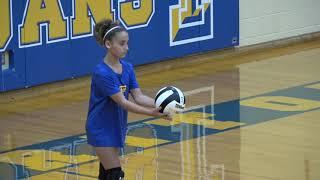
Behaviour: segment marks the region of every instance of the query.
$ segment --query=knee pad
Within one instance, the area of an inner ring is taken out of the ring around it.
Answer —
[[[101,163],[100,162],[99,175],[99,180],[124,180],[124,173],[121,168],[122,167],[118,167],[106,170],[104,169]]]
[[[124,180],[124,173],[121,168],[122,167],[119,167],[117,168],[108,169],[107,172],[107,176],[106,180]]]
[[[107,175],[106,171],[101,163],[100,162],[99,171],[99,178],[98,176],[99,180],[103,180],[106,179]]]

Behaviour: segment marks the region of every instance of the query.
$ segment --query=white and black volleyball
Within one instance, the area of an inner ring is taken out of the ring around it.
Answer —
[[[155,106],[157,107],[161,107],[160,113],[182,112],[185,107],[185,97],[182,91],[176,87],[172,86],[168,86],[161,89],[157,92],[155,99]]]

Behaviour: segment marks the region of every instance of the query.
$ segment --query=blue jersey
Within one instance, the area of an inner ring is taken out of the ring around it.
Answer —
[[[131,89],[139,88],[132,65],[124,61],[120,60],[120,62],[122,65],[122,74],[118,74],[113,71],[108,65],[103,62],[97,65],[92,76],[90,99],[89,104],[89,108],[86,125],[87,138],[90,145],[97,147],[122,147],[124,146],[127,128],[127,111],[120,106],[112,100],[110,96],[120,92],[124,94],[125,98],[128,99],[128,96]]]

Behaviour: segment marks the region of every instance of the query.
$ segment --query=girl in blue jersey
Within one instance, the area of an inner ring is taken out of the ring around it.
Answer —
[[[170,119],[168,115],[159,112],[160,109],[154,107],[154,99],[148,97],[141,92],[132,65],[122,60],[128,51],[128,45],[129,37],[127,31],[116,22],[109,20],[105,20],[96,24],[94,30],[96,39],[98,43],[107,49],[107,53],[102,62],[97,65],[92,75],[91,90],[88,115],[86,124],[86,128],[88,143],[93,146],[96,153],[100,161],[99,179],[104,180],[118,180],[124,178],[124,173],[121,168],[119,156],[119,152],[120,148],[124,147],[127,127],[127,111],[158,117],[161,116]],[[135,103],[128,101],[129,92],[134,99]]]

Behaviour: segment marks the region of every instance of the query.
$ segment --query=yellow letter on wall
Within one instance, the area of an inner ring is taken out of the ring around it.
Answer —
[[[10,41],[10,40],[12,37],[12,20],[11,22],[12,14],[12,4],[11,0],[1,0],[0,3],[0,13],[1,11],[0,20],[1,27],[0,30],[0,52],[4,50]]]
[[[61,5],[60,0],[28,0],[24,14],[23,21],[21,25],[19,25],[20,47],[26,47],[38,45],[42,44],[41,30],[41,26],[47,26],[46,30],[47,38],[48,43],[66,40],[68,39],[68,19],[64,15]]]
[[[151,18],[154,13],[154,0],[136,0],[127,2],[123,0],[120,0],[118,5],[119,9],[119,18],[127,29],[132,29],[147,26]]]
[[[93,28],[94,22],[98,22],[104,19],[113,19],[113,14],[111,4],[111,0],[73,0],[73,15],[74,13],[72,20],[72,37],[79,37],[88,36],[93,34]]]

